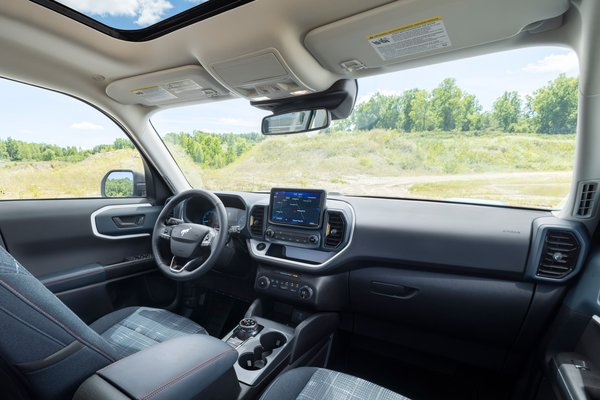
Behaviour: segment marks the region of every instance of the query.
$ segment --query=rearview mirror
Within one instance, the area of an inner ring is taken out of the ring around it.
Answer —
[[[271,115],[264,118],[262,122],[262,133],[266,135],[275,135],[299,133],[317,130],[327,128],[331,122],[331,115],[329,110],[325,109],[315,109],[313,110],[305,110]]]

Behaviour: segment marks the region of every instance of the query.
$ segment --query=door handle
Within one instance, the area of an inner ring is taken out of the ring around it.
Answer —
[[[377,295],[394,298],[401,299],[409,299],[417,295],[420,289],[412,287],[396,284],[372,281],[370,285],[370,293]]]
[[[128,216],[118,216],[112,217],[113,221],[118,228],[126,228],[139,227],[143,225],[145,219],[144,215],[132,215]]]

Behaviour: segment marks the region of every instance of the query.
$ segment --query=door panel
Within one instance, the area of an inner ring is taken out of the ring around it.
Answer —
[[[52,200],[0,201],[0,230],[7,250],[84,320],[89,323],[114,309],[130,305],[140,305],[169,307],[177,297],[177,285],[158,272],[152,257],[150,236],[155,221],[161,208],[147,204],[147,199],[62,199]]]
[[[72,200],[71,199],[57,200],[9,201],[0,203],[0,227],[7,249],[34,275],[38,277],[48,274],[67,271],[96,263],[105,266],[121,262],[130,257],[151,253],[149,236],[117,240],[110,240],[98,237],[92,232],[91,214],[108,205],[123,205],[127,200],[91,199]]]

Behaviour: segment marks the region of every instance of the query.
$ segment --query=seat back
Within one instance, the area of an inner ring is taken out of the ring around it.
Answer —
[[[117,359],[114,349],[101,337],[76,316],[73,312],[0,246],[0,357],[26,384],[36,398],[47,399],[64,399],[71,398],[80,383],[99,369],[111,363]]]

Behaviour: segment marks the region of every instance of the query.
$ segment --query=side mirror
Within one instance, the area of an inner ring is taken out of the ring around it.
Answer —
[[[327,128],[331,122],[331,114],[329,110],[325,109],[316,109],[312,110],[306,110],[277,114],[271,115],[264,118],[262,122],[262,133],[266,135],[275,135],[299,133],[317,130]]]
[[[114,198],[117,197],[146,197],[146,187],[144,175],[130,170],[110,170],[103,178],[101,184],[101,193],[102,197]]]

